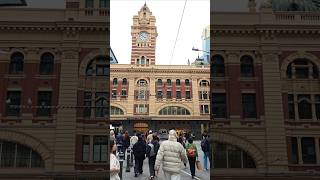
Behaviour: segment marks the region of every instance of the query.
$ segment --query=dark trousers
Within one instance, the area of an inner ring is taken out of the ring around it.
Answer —
[[[137,173],[141,173],[142,175],[143,169],[143,161],[144,159],[140,157],[135,157],[135,169],[134,167],[136,175]]]
[[[150,176],[155,176],[155,172],[154,165],[155,167],[156,156],[151,156],[153,157],[149,157],[149,168]]]
[[[193,176],[195,176],[195,167],[196,157],[188,157],[189,164],[192,177]]]

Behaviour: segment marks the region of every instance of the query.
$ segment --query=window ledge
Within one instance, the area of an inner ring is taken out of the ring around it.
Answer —
[[[34,78],[39,79],[56,79],[56,75],[52,74],[48,75],[42,75],[38,74],[34,76]]]
[[[5,78],[16,79],[21,79],[25,78],[25,74],[21,73],[23,74],[7,74],[4,76]]]

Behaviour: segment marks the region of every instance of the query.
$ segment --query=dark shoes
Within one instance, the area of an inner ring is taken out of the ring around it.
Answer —
[[[194,175],[192,175],[192,179],[194,179]]]
[[[138,177],[138,175],[139,174],[135,173],[134,177]]]

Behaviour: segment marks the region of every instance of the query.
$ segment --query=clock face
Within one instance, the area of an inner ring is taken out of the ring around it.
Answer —
[[[138,36],[139,40],[143,41],[147,41],[148,37],[148,33],[144,31],[143,31],[141,32],[140,32]]]

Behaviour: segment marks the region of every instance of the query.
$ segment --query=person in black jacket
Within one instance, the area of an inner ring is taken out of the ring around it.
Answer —
[[[141,135],[139,135],[138,138],[138,142],[134,144],[133,148],[133,152],[135,159],[135,168],[134,166],[135,177],[139,176],[137,175],[143,173],[143,162],[146,156],[146,145]]]
[[[149,168],[150,176],[150,180],[153,180],[155,176],[155,164],[157,153],[160,147],[159,140],[159,138],[154,134],[153,133],[151,142],[148,144],[147,145],[146,153],[149,160]]]
[[[208,140],[208,135],[204,134],[203,137],[202,141],[201,142],[201,148],[204,154],[203,159],[204,157],[204,169],[207,171],[209,171],[208,164],[208,157],[210,161],[210,144]]]

